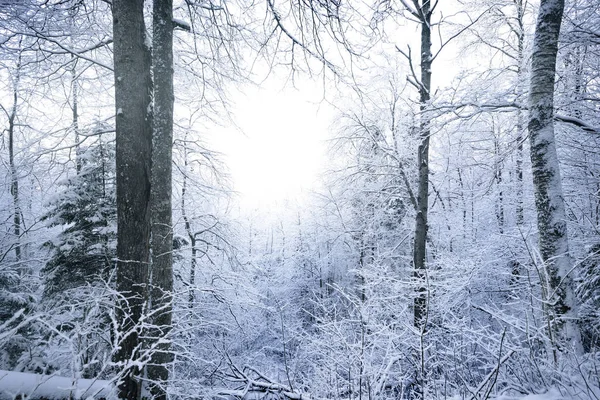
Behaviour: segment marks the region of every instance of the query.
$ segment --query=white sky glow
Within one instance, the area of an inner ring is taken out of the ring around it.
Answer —
[[[242,204],[251,207],[267,207],[275,203],[296,198],[313,187],[325,163],[325,141],[333,113],[331,107],[324,102],[320,102],[322,95],[317,84],[305,84],[300,90],[292,87],[282,88],[280,80],[277,85],[266,84],[256,87],[244,88],[243,93],[234,97],[233,114],[239,130],[232,127],[221,132],[216,140],[217,149],[225,154],[227,164],[234,182],[234,188],[240,195]]]

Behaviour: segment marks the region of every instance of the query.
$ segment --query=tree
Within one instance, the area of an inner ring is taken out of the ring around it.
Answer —
[[[429,102],[431,98],[431,69],[433,60],[431,34],[431,17],[437,3],[432,4],[429,0],[424,0],[420,2],[414,1],[414,9],[408,7],[409,13],[419,21],[421,31],[420,52],[420,77],[414,76],[416,85],[419,92],[419,106],[420,110],[419,135],[421,140],[417,152],[418,184],[416,196],[417,203],[415,229],[413,241],[413,256],[414,276],[417,282],[417,295],[414,301],[414,324],[416,328],[424,332],[427,324],[426,252],[428,225],[429,193],[429,147],[431,131],[430,126],[431,121],[428,115]],[[411,56],[407,54],[408,61],[412,63]]]
[[[172,322],[173,294],[173,238],[172,215],[172,182],[173,108],[174,99],[173,86],[173,19],[172,0],[155,0],[153,7],[153,50],[152,57],[154,85],[154,119],[152,151],[151,207],[152,221],[151,233],[152,237],[152,259],[150,285],[150,295],[153,312],[154,332],[150,335],[157,345],[153,350],[151,363],[148,367],[148,377],[151,382],[151,393],[155,399],[166,399],[166,386],[169,374],[169,365],[172,359],[170,351],[170,334]]]
[[[100,135],[98,141],[80,153],[80,172],[64,181],[65,189],[50,202],[50,209],[44,218],[49,227],[60,226],[64,229],[55,240],[47,243],[53,254],[42,271],[45,279],[44,294],[49,297],[63,293],[67,290],[87,285],[102,284],[107,280],[115,254],[116,214],[114,156],[114,143],[105,143]]]
[[[61,190],[53,185],[71,171],[71,132],[77,131],[77,124],[70,124],[70,118],[64,116],[63,112],[70,100],[74,119],[77,115],[77,100],[69,95],[78,90],[76,81],[83,77],[84,82],[97,71],[88,61],[76,62],[81,59],[74,54],[80,51],[82,58],[90,59],[90,52],[95,57],[98,47],[91,44],[102,26],[95,17],[102,15],[90,13],[91,7],[82,7],[77,1],[41,3],[24,1],[3,3],[0,14],[2,72],[6,83],[2,88],[3,107],[6,115],[7,135],[3,136],[3,148],[7,150],[7,159],[3,162],[10,177],[7,193],[11,194],[10,241],[2,240],[2,246],[10,246],[10,251],[2,250],[0,274],[10,296],[2,296],[2,309],[7,299],[8,309],[21,316],[12,320],[5,330],[14,333],[4,337],[1,347],[12,353],[7,361],[3,356],[2,369],[40,370],[40,364],[50,365],[38,357],[44,350],[36,346],[36,340],[49,333],[46,329],[27,325],[14,332],[12,328],[32,319],[46,305],[40,302],[33,307],[33,302],[42,292],[39,279],[41,270],[46,266],[50,252],[39,244],[53,241],[59,229],[49,229],[42,219],[47,213],[49,191],[55,199],[55,193]],[[95,84],[79,92],[102,86],[101,76],[95,74]],[[96,107],[95,118],[101,119],[101,107]],[[21,346],[20,355],[11,341]],[[79,121],[83,127],[89,122],[84,119]],[[18,238],[11,233],[18,229]],[[6,213],[2,219],[9,222]],[[84,101],[83,108],[90,105]],[[13,211],[19,209],[16,217]]]
[[[21,41],[19,41],[14,68],[9,68],[10,96],[12,103],[9,107],[0,106],[6,117],[8,126],[2,131],[8,135],[8,153],[9,191],[11,196],[10,217],[11,222],[10,237],[6,244],[9,249],[4,249],[2,259],[3,264],[0,268],[0,311],[0,321],[3,322],[11,318],[11,314],[19,308],[27,305],[28,301],[21,296],[11,292],[20,285],[20,281],[24,278],[22,260],[22,246],[21,242],[22,218],[21,204],[19,194],[19,175],[18,166],[14,156],[18,148],[15,143],[17,131],[19,124],[19,99],[22,70],[22,56]],[[10,266],[3,262],[7,258],[11,261]],[[14,251],[14,259],[8,254]]]
[[[144,21],[144,0],[115,0],[112,5],[115,97],[116,117],[116,168],[118,172],[116,183],[117,215],[117,276],[116,288],[119,294],[116,306],[117,318],[120,325],[120,346],[114,358],[124,373],[119,385],[119,398],[138,399],[142,394],[141,365],[131,362],[141,354],[140,322],[146,301],[150,256],[150,208],[152,129],[152,94],[151,57]]]
[[[564,338],[571,340],[578,346],[579,341],[579,333],[575,323],[576,309],[572,270],[573,264],[569,252],[566,214],[554,130],[554,85],[558,47],[558,42],[564,7],[564,0],[541,0],[534,41],[529,98],[529,120],[528,124],[533,178],[538,225],[540,254],[548,275],[549,289],[551,296],[548,300],[551,306],[550,315],[550,335],[553,339],[555,350],[560,348],[559,342],[560,326],[564,326]]]
[[[120,396],[126,398],[138,398],[142,392],[139,367],[125,364],[138,355],[140,345],[150,351],[149,379],[152,397],[166,399],[166,382],[168,378],[168,365],[171,360],[169,338],[172,321],[172,292],[173,288],[172,251],[172,188],[171,177],[173,130],[173,21],[172,0],[156,0],[153,9],[153,52],[148,48],[144,22],[143,2],[114,1],[113,8],[115,83],[117,150],[117,168],[120,172],[117,178],[118,233],[117,242],[117,290],[121,296],[117,308],[125,339],[116,358],[127,371],[120,386]],[[140,321],[147,301],[152,322],[146,343],[140,343]]]
[[[8,126],[7,130],[8,136],[9,160],[9,164],[11,179],[11,183],[10,192],[13,198],[13,223],[14,245],[15,257],[17,262],[21,262],[21,217],[22,219],[19,196],[19,179],[15,161],[15,138],[19,98],[19,87],[21,76],[22,50],[19,48],[14,76],[12,76],[12,84],[13,88],[12,92],[13,104],[9,111],[3,110],[7,112],[8,122]]]
[[[431,24],[431,17],[438,3],[427,0],[413,0],[412,5],[403,1],[404,6],[411,16],[417,20],[421,29],[420,42],[420,69],[418,77],[412,65],[412,55],[403,51],[396,47],[408,60],[413,75],[409,79],[419,92],[419,110],[418,133],[420,141],[417,151],[417,170],[416,211],[413,244],[413,276],[416,287],[416,293],[413,303],[413,325],[421,334],[421,343],[416,362],[417,378],[417,386],[421,396],[426,396],[426,376],[423,337],[427,329],[428,319],[427,254],[429,199],[429,155],[431,131],[431,117],[429,112],[431,96],[432,65],[434,58],[432,51]]]

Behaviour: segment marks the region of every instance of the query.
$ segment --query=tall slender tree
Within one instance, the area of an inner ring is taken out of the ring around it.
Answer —
[[[417,398],[425,398],[426,386],[425,346],[423,339],[427,330],[428,320],[427,253],[429,198],[429,154],[431,130],[431,114],[429,113],[431,96],[432,65],[435,57],[432,52],[431,23],[432,15],[438,3],[430,0],[414,0],[410,2],[401,0],[403,7],[419,24],[421,32],[420,39],[420,69],[418,75],[413,66],[413,58],[409,47],[406,53],[397,46],[397,48],[408,60],[412,74],[407,80],[419,91],[419,117],[417,129],[419,140],[417,152],[417,173],[416,212],[413,242],[413,277],[416,291],[413,303],[413,325],[420,334],[420,345],[415,355]]]
[[[426,278],[426,249],[428,225],[428,212],[429,204],[428,200],[429,186],[429,163],[430,119],[427,115],[430,98],[432,67],[433,58],[431,48],[431,19],[433,8],[429,0],[423,0],[420,4],[414,1],[416,8],[410,12],[419,20],[421,31],[420,72],[420,79],[417,84],[419,90],[420,116],[419,127],[420,143],[418,149],[417,167],[418,171],[417,209],[413,247],[413,254],[414,276],[417,281],[417,296],[414,301],[414,326],[421,330],[426,330],[426,317],[427,311],[425,282]]]
[[[517,53],[516,57],[517,69],[517,97],[521,98],[525,92],[525,57],[524,53],[525,41],[525,30],[524,23],[526,2],[522,0],[515,0],[514,2],[516,9],[516,27],[510,25],[512,30],[516,36],[517,42]],[[524,112],[520,107],[517,111],[517,123],[516,127],[517,133],[516,139],[517,143],[517,148],[515,172],[516,176],[516,224],[522,225],[524,221],[523,198],[523,142],[524,120]]]
[[[559,36],[564,7],[564,0],[541,0],[534,41],[529,98],[529,108],[530,112],[528,125],[534,189],[537,214],[540,252],[547,271],[549,286],[549,302],[550,334],[556,346],[558,342],[557,334],[564,333],[564,338],[579,344],[579,335],[575,321],[576,308],[572,272],[573,265],[569,252],[567,222],[554,128],[554,85]]]
[[[13,226],[15,259],[18,264],[21,260],[22,251],[21,244],[21,212],[19,190],[19,179],[15,157],[15,140],[18,110],[21,73],[22,59],[22,49],[19,49],[18,52],[15,72],[12,78],[12,105],[9,112],[7,112],[8,122],[8,130],[7,128],[8,138],[9,164],[11,185],[10,186],[10,192],[12,196],[13,204]],[[19,46],[22,44],[19,40]]]
[[[151,382],[151,392],[154,399],[166,399],[166,385],[169,374],[168,366],[171,361],[169,332],[172,324],[173,259],[172,200],[172,154],[173,132],[173,106],[174,102],[173,83],[173,21],[172,0],[154,0],[153,9],[153,43],[154,125],[152,149],[152,167],[151,202],[152,226],[151,230],[152,240],[152,258],[150,295],[153,312],[154,332],[152,339],[155,343],[151,363],[148,367],[148,377]]]
[[[116,156],[117,180],[116,185],[117,207],[117,290],[120,295],[116,307],[119,329],[119,348],[114,360],[119,363],[123,373],[119,386],[119,398],[139,399],[142,389],[140,364],[133,362],[140,354],[140,321],[144,308],[149,271],[150,251],[150,190],[151,184],[152,108],[151,52],[147,45],[143,0],[114,0],[112,6],[116,120]]]

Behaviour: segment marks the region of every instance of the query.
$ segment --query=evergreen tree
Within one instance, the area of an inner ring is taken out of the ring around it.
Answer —
[[[600,244],[594,244],[589,251],[587,256],[582,263],[582,276],[578,290],[579,300],[581,305],[579,311],[579,327],[582,333],[582,343],[585,351],[590,353],[600,348]]]
[[[5,334],[0,340],[0,369],[15,369],[19,359],[20,355],[26,351],[28,347],[29,332],[25,329],[17,329],[18,325],[28,313],[35,308],[36,304],[35,296],[33,294],[36,282],[31,279],[27,280],[25,275],[18,268],[19,264],[11,260],[1,260],[0,265],[0,332]],[[8,254],[5,249],[2,254]]]
[[[64,190],[50,201],[50,210],[44,218],[48,222],[48,226],[62,226],[63,230],[54,241],[44,244],[52,250],[52,256],[42,271],[45,282],[44,294],[49,297],[67,290],[100,282],[107,278],[115,253],[116,223],[115,173],[114,160],[114,144],[104,142],[101,137],[96,143],[81,151],[81,171],[64,182]]]

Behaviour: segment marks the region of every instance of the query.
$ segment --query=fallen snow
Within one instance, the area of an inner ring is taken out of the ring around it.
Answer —
[[[543,394],[533,394],[527,395],[523,397],[519,397],[515,398],[516,397],[502,396],[499,397],[495,400],[516,400],[514,399],[523,400],[562,400],[567,399],[562,395],[555,389],[551,389],[551,390]]]
[[[116,399],[111,381],[88,379],[82,379],[74,380],[71,378],[56,376],[16,372],[0,370],[0,400],[11,400],[20,394],[22,398],[33,399],[42,397],[46,399],[62,399],[66,398],[79,399]]]

